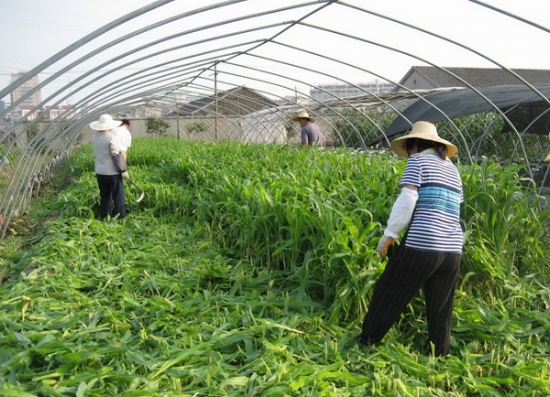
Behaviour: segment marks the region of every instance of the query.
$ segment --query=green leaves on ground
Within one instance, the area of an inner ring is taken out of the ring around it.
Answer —
[[[140,193],[127,186],[129,216],[123,220],[98,221],[96,187],[90,147],[85,145],[71,161],[73,183],[32,211],[57,213],[26,248],[4,259],[11,269],[0,291],[0,395],[15,396],[443,396],[543,396],[550,393],[550,368],[547,358],[550,339],[549,276],[547,266],[548,212],[542,212],[519,176],[518,167],[502,167],[488,162],[472,166],[460,165],[465,187],[464,223],[468,235],[456,305],[451,357],[437,359],[429,354],[422,299],[415,299],[400,321],[379,347],[362,349],[354,344],[374,283],[384,266],[374,251],[396,194],[404,161],[382,153],[353,154],[345,150],[307,150],[276,145],[211,144],[165,139],[136,139],[128,156],[132,179],[147,192],[141,204],[132,200]]]

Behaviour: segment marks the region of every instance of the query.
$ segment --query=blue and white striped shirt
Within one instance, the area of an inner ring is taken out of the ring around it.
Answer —
[[[460,205],[463,201],[463,193],[462,182],[458,170],[451,161],[442,159],[438,154],[426,152],[411,155],[408,161],[400,185],[408,184],[418,187],[418,198],[412,220],[410,224],[405,245],[409,248],[425,251],[432,251],[458,253],[462,253],[463,243],[463,234],[460,223]]]

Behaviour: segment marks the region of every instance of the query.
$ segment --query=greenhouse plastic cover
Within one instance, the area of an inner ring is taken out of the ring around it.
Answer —
[[[458,88],[454,90],[433,94],[420,99],[405,109],[390,125],[383,134],[370,144],[372,145],[410,129],[413,123],[420,120],[434,123],[440,121],[492,110],[501,109],[538,102],[545,102],[550,106],[548,99],[550,95],[550,84],[548,85],[534,85],[535,90],[525,85],[490,86],[477,89],[463,88]]]

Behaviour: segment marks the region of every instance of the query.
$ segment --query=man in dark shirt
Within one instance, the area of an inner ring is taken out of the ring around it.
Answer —
[[[315,146],[324,147],[326,143],[326,140],[324,136],[321,132],[317,124],[314,124],[314,118],[310,117],[308,113],[304,111],[298,114],[293,120],[298,122],[301,127],[301,141],[304,146]]]

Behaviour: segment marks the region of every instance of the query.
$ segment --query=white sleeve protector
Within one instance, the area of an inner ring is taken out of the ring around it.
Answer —
[[[389,236],[395,239],[399,237],[399,232],[405,228],[410,222],[418,197],[418,191],[404,187],[392,208],[392,209],[384,235]]]

